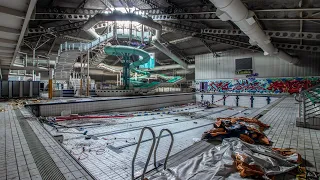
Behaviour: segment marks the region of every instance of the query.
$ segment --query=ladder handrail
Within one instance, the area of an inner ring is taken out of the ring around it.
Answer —
[[[141,176],[141,180],[144,180],[144,176],[147,170],[148,165],[152,155],[154,148],[156,139],[155,134],[152,128],[148,127],[144,127],[141,131],[139,139],[137,145],[132,161],[132,180],[134,180],[135,179],[134,174],[134,165],[137,154],[140,146],[143,135],[145,130],[149,130],[151,133],[153,137],[153,139],[150,151],[149,150],[149,154],[144,168],[143,172]]]
[[[171,138],[171,141],[170,146],[167,153],[164,164],[164,170],[168,169],[167,168],[167,162],[171,151],[173,146],[174,140],[174,139],[173,135],[171,131],[167,129],[162,129],[159,134],[156,146],[154,152],[154,167],[157,168],[156,159],[156,155],[157,151],[160,141],[161,137],[163,132],[166,131],[168,132]]]

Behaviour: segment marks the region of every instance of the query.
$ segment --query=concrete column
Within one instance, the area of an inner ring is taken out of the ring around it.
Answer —
[[[141,25],[142,30],[141,31],[141,42],[143,45],[144,41],[144,25]]]
[[[90,53],[88,49],[88,55],[87,58],[88,56],[87,63],[87,94],[86,92],[87,96],[90,96],[90,90],[89,92],[90,88],[89,85],[90,87],[90,78],[89,73],[90,69],[89,68],[90,54],[89,53]]]
[[[33,49],[33,55],[32,66],[34,66],[35,56],[35,49]],[[32,81],[35,81],[35,73],[33,69],[32,72]],[[37,66],[38,66],[38,65],[37,64]]]
[[[20,81],[19,84],[20,91],[19,92],[19,96],[20,98],[23,97],[23,81]]]
[[[122,84],[122,79],[121,81],[122,76],[122,72],[120,70],[119,76],[120,76],[119,80],[120,84],[121,87]]]
[[[132,39],[132,20],[129,25],[129,40],[131,43]]]
[[[83,79],[82,80],[83,76],[83,59],[81,53],[80,56],[80,60],[81,64],[80,73],[80,86],[79,95],[81,96],[82,95],[82,91],[83,87],[82,88],[83,84],[83,81],[82,83]]]
[[[29,96],[30,98],[33,97],[33,82],[35,81],[30,81],[29,84],[30,84],[29,89]]]
[[[10,70],[2,69],[1,68],[2,78],[3,81],[8,81],[9,71]]]
[[[117,86],[119,86],[119,74],[117,74]]]
[[[9,85],[8,90],[9,88],[8,97],[11,98],[12,98],[12,81],[8,81],[8,87]]]

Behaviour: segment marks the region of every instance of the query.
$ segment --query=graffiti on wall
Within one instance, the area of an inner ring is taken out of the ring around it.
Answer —
[[[199,85],[197,89],[198,91],[213,92],[221,92],[244,93],[271,93],[275,94],[282,93],[291,93],[289,94],[297,93],[301,90],[303,90],[318,84],[320,84],[320,77],[313,77],[281,78],[254,78],[250,77],[245,79],[226,79],[222,80],[202,81],[198,81],[197,84]]]

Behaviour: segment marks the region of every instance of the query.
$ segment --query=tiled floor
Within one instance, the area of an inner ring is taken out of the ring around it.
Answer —
[[[19,123],[11,105],[10,107],[7,103],[1,103],[0,106],[7,110],[0,113],[0,179],[41,179],[41,177],[37,167],[32,156],[28,145]]]
[[[17,116],[15,112],[16,107],[11,106],[7,103],[1,103],[0,106],[6,111],[0,112],[0,179],[19,179],[24,180],[33,179],[42,179],[41,172],[39,172],[39,165],[29,148],[28,143],[22,130]],[[30,113],[23,108],[22,107],[21,112],[24,116],[23,120],[27,120],[31,127],[63,175],[65,179],[92,179],[90,175],[60,146]]]
[[[273,147],[286,148],[296,148],[303,158],[307,160],[306,164],[309,170],[314,171],[320,172],[320,130],[308,129],[306,128],[296,127],[296,119],[298,111],[298,105],[296,101],[291,97],[286,98],[259,119],[268,124],[272,126],[265,132],[268,137],[274,142]]]

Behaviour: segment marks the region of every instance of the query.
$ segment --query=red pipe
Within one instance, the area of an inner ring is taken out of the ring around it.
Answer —
[[[71,115],[69,116],[60,116],[55,118],[55,121],[62,121],[71,120],[88,119],[92,119],[107,118],[123,118],[132,117],[133,115],[126,116],[124,115],[108,116],[103,116],[93,115],[83,116],[75,115]]]

